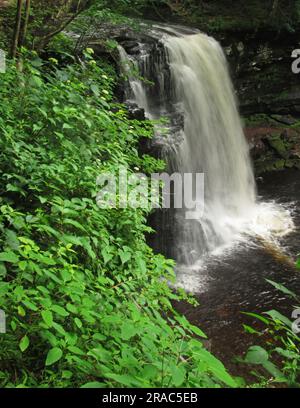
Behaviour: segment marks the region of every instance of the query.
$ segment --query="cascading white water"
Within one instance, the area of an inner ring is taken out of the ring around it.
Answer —
[[[268,235],[267,231],[285,232],[293,226],[288,213],[271,205],[262,205],[257,202],[255,182],[247,143],[244,135],[225,56],[218,42],[205,34],[200,33],[188,35],[172,28],[170,35],[165,29],[160,42],[164,51],[165,59],[157,59],[151,64],[151,55],[143,52],[140,58],[129,57],[123,48],[120,48],[121,59],[134,64],[148,80],[150,68],[155,75],[158,89],[158,97],[154,96],[142,81],[129,75],[132,97],[140,107],[144,108],[147,118],[157,118],[164,115],[170,118],[176,113],[182,113],[184,120],[182,129],[169,127],[170,136],[164,140],[172,144],[172,149],[164,148],[162,150],[169,165],[169,172],[190,173],[205,173],[205,208],[198,220],[186,221],[186,209],[176,210],[172,220],[174,256],[180,265],[192,265],[199,260],[204,253],[210,253],[219,248],[229,245],[240,237],[242,233]],[[160,97],[166,90],[166,82],[169,87],[169,98],[167,102]],[[169,70],[169,79],[164,76],[166,62]],[[164,141],[158,130],[157,140],[163,145]],[[180,139],[179,143],[175,143],[175,139]]]
[[[147,112],[149,111],[147,99],[146,91],[142,82],[139,78],[136,77],[139,70],[138,62],[127,54],[123,47],[118,46],[119,53],[122,64],[122,70],[126,75],[128,79],[130,88],[126,90],[127,96],[129,96],[131,92],[135,100],[133,100],[138,106],[143,108]]]
[[[249,156],[249,150],[244,136],[228,71],[225,57],[220,46],[214,39],[203,34],[181,37],[170,37],[165,40],[165,46],[168,50],[171,72],[175,87],[176,99],[181,102],[185,120],[183,143],[179,147],[175,159],[178,163],[177,169],[184,173],[205,172],[205,207],[203,216],[197,221],[201,224],[202,233],[190,223],[184,223],[180,239],[186,242],[195,241],[196,257],[201,247],[211,252],[217,247],[230,242],[236,233],[237,221],[245,218],[254,207],[256,199],[254,178]],[[191,254],[186,253],[184,258],[189,259]]]

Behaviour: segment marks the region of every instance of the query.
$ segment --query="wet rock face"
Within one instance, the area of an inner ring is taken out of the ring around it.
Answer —
[[[234,83],[237,90],[240,106],[241,113],[247,115],[263,113],[286,115],[287,114],[300,115],[300,76],[292,72],[292,64],[294,60],[291,56],[294,49],[298,47],[298,39],[293,34],[284,39],[266,40],[257,37],[253,39],[247,39],[242,42],[233,43],[225,48],[228,58]]]
[[[296,75],[292,70],[293,59],[291,57],[293,49],[300,48],[298,35],[290,34],[281,34],[271,39],[263,32],[258,31],[255,35],[247,36],[241,41],[240,36],[235,42],[232,38],[222,41],[229,41],[229,45],[225,47],[230,66],[233,79],[240,105],[240,111],[245,120],[245,133],[250,145],[256,173],[261,174],[268,171],[294,167],[300,168],[300,161],[295,152],[299,152],[300,136],[300,74]]]
[[[299,48],[298,34],[286,33],[279,34],[272,39],[269,33],[259,31],[255,34],[245,36],[242,41],[239,36],[239,40],[230,44],[226,50],[237,94],[240,104],[240,110],[245,120],[245,134],[250,143],[251,153],[253,158],[256,173],[260,174],[269,171],[293,167],[300,168],[299,158],[293,152],[297,152],[300,141],[300,75],[293,74],[292,67],[293,60],[291,57],[293,49]]]
[[[129,119],[134,120],[141,120],[139,121],[145,120],[145,113],[144,109],[140,108],[137,104],[128,102],[126,105],[127,105]]]
[[[245,120],[245,134],[250,146],[251,152],[255,167],[256,174],[260,175],[266,172],[274,170],[280,170],[284,168],[295,168],[300,169],[300,126],[296,120],[290,116],[282,116],[276,115],[275,118],[265,115],[257,115]]]

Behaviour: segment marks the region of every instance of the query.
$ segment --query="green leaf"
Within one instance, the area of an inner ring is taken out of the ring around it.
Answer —
[[[270,361],[267,361],[262,364],[262,365],[275,379],[275,380],[279,382],[283,382],[287,381],[287,380],[284,375],[275,365],[275,364]]]
[[[20,340],[19,345],[19,347],[22,352],[27,351],[25,350],[29,347],[30,341],[29,343],[29,339],[27,335],[26,335]]]
[[[53,328],[59,333],[63,336],[66,336],[66,332],[63,326],[55,322],[53,322]]]
[[[147,268],[145,260],[139,257],[138,256],[137,261],[138,267],[140,271],[142,274],[146,274],[147,270]]]
[[[116,382],[120,384],[124,385],[128,387],[139,387],[141,386],[141,382],[139,381],[134,377],[130,375],[129,375],[108,374],[110,373],[106,374],[106,377],[113,379]]]
[[[276,352],[284,357],[289,359],[293,359],[300,360],[300,354],[297,353],[289,350],[283,349],[279,347],[278,346],[275,350]]]
[[[106,264],[113,258],[113,254],[109,253],[107,249],[108,248],[106,248],[102,250],[101,253],[103,257],[104,261],[105,265]]]
[[[249,312],[243,312],[241,313],[247,316],[255,318],[261,321],[267,325],[269,325],[270,321],[262,316],[258,314]]]
[[[51,311],[49,310],[45,310],[41,312],[42,317],[44,321],[47,325],[48,327],[52,327],[53,323],[53,315]]]
[[[85,384],[80,387],[81,388],[103,388],[107,387],[107,384],[98,382],[89,382]]]
[[[66,309],[70,312],[74,314],[78,313],[78,311],[77,307],[69,303],[66,305]]]
[[[279,283],[277,283],[271,280],[267,279],[265,280],[272,285],[274,287],[281,292],[290,296],[296,299],[297,299],[297,295],[288,289],[283,285]]]
[[[16,254],[11,251],[6,251],[8,252],[4,252],[0,253],[0,262],[16,263],[19,262],[19,258]]]
[[[32,75],[29,81],[30,86],[35,87],[41,87],[43,85],[43,81],[41,80],[39,76],[35,75]]]
[[[49,200],[45,197],[40,196],[38,197],[41,203],[43,204],[47,202]]]
[[[251,346],[248,350],[247,354],[245,358],[245,362],[252,364],[263,364],[268,361],[269,358],[268,353],[266,350],[259,346]]]
[[[60,348],[56,347],[50,349],[47,355],[47,356],[46,360],[45,365],[48,366],[55,364],[57,362],[62,358],[63,354],[62,350]]]
[[[27,300],[22,301],[22,303],[29,309],[33,311],[37,311],[38,309],[36,305],[31,302]]]
[[[84,232],[86,232],[86,230],[83,225],[82,225],[78,222],[74,220],[70,219],[66,219],[63,221],[65,225],[66,224],[71,225],[80,230]]]
[[[94,84],[92,84],[91,87],[90,87],[95,96],[99,96],[100,93],[98,85]]]
[[[19,241],[16,233],[12,230],[6,230],[6,245],[10,247],[10,249],[17,251],[19,248]]]
[[[85,352],[79,348],[75,346],[70,346],[69,345],[68,350],[71,352],[78,355],[85,355]]]
[[[292,325],[292,322],[285,316],[281,314],[281,313],[276,310],[273,310],[263,313],[271,317],[274,321],[278,321],[284,324],[289,327],[293,326]]]
[[[67,370],[63,370],[62,373],[62,378],[70,379],[73,375],[73,373],[71,371]]]
[[[17,309],[18,310],[18,314],[23,317],[27,314],[26,313],[23,307],[19,305]]]
[[[63,125],[63,129],[73,129],[73,126],[69,125],[68,123],[64,123]]]
[[[63,317],[65,317],[69,316],[69,312],[67,311],[62,307],[58,305],[53,305],[51,308],[53,312],[54,312]]]
[[[129,340],[136,335],[137,331],[135,327],[131,324],[129,322],[125,322],[122,326],[121,331],[121,336],[123,340]]]
[[[204,348],[200,348],[198,352],[196,353],[194,358],[197,358],[200,363],[200,367],[202,367],[204,361],[207,365],[207,370],[212,372],[217,378],[225,384],[231,387],[235,387],[237,386],[236,382],[232,376],[228,373],[222,362],[205,349]]]
[[[180,387],[183,383],[185,379],[186,373],[186,372],[185,368],[181,365],[182,366],[173,366],[171,370],[172,372],[172,379],[175,386],[176,387]]]
[[[259,334],[259,332],[250,326],[243,324],[243,329],[244,327],[245,332],[252,334]]]
[[[80,319],[79,318],[75,318],[74,321],[76,325],[78,328],[82,328],[82,323]]]
[[[0,277],[3,278],[6,276],[7,272],[7,270],[4,263],[2,262],[0,262]]]
[[[193,325],[190,325],[189,328],[192,332],[200,337],[205,338],[207,339],[207,335],[199,328]]]
[[[142,371],[142,377],[145,379],[150,380],[155,378],[156,377],[157,377],[159,371],[158,368],[151,364],[149,364],[144,367]]]
[[[125,252],[121,250],[119,250],[119,255],[121,259],[123,265],[131,259],[131,253],[129,252]]]

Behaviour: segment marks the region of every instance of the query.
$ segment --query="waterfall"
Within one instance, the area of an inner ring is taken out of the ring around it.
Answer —
[[[146,116],[151,119],[168,118],[167,132],[156,126],[155,144],[160,146],[161,154],[168,164],[168,173],[205,173],[204,213],[195,220],[186,220],[187,209],[166,210],[161,213],[160,230],[168,236],[169,253],[180,265],[193,265],[205,254],[210,253],[233,242],[244,232],[256,234],[256,222],[261,216],[257,200],[255,183],[248,146],[244,135],[225,56],[221,47],[217,41],[207,35],[197,32],[187,33],[173,28],[161,30],[157,27],[151,33],[157,39],[151,46],[139,44],[139,54],[129,56],[121,46],[120,53],[122,61],[137,68],[141,76],[152,82],[152,85],[129,74],[129,88],[127,92],[127,99],[134,101],[145,110]]]

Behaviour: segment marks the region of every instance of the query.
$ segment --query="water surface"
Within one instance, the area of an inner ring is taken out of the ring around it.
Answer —
[[[277,309],[291,318],[293,307],[293,302],[266,282],[266,278],[283,284],[300,296],[300,272],[295,269],[289,259],[296,260],[297,255],[300,251],[300,171],[292,169],[266,175],[258,184],[259,195],[263,201],[274,200],[278,203],[292,209],[292,215],[295,226],[294,231],[278,240],[279,249],[254,238],[246,243],[238,245],[218,257],[213,258],[203,267],[194,271],[194,286],[190,275],[189,280],[190,289],[193,289],[200,304],[197,308],[181,303],[176,307],[186,315],[192,323],[204,329],[209,338],[208,347],[236,374],[241,374],[242,370],[232,362],[233,357],[244,354],[250,344],[259,344],[258,337],[244,333],[243,324],[251,324],[255,321],[241,314],[242,311],[249,312],[263,312],[273,309]]]

